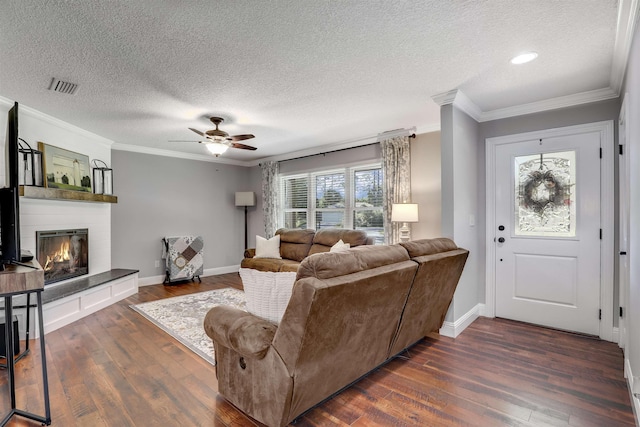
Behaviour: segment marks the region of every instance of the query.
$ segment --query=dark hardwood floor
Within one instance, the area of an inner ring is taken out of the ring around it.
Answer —
[[[455,340],[435,334],[424,339],[408,351],[408,359],[396,358],[336,396],[306,413],[296,421],[296,426],[449,426],[453,425],[496,426],[634,426],[635,422],[623,373],[623,356],[617,345],[591,338],[500,319],[479,318]],[[142,287],[138,294],[47,335],[46,340],[53,426],[252,426],[257,425],[218,395],[214,367],[129,308],[131,304],[229,286],[242,288],[237,273],[203,278],[203,283],[169,286],[157,285]],[[31,354],[17,364],[17,407],[38,413],[43,413],[38,345],[34,340]],[[4,414],[10,403],[5,370],[0,372],[0,408]],[[14,417],[9,426],[34,426],[40,424]]]

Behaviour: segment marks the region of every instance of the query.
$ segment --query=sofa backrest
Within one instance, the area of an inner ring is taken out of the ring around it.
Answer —
[[[301,262],[291,298],[273,340],[272,346],[282,358],[289,372],[295,379],[290,410],[292,414],[297,414],[357,379],[373,367],[384,362],[396,331],[418,264],[410,260],[407,251],[398,245],[386,246],[359,246],[344,253],[328,253],[311,255]]]
[[[408,252],[412,260],[418,263],[419,267],[409,294],[395,340],[390,349],[388,356],[394,356],[430,333],[439,329],[442,325],[461,275],[468,256],[468,251],[457,247],[452,240],[444,238],[411,241],[401,244]]]
[[[368,245],[373,244],[373,238],[369,238],[364,230],[355,230],[335,228],[327,228],[316,231],[313,239],[313,243],[309,251],[309,255],[320,253],[329,252],[332,246],[336,244],[340,239],[345,243],[349,243],[351,247],[356,247],[362,245]]]
[[[300,262],[307,256],[311,247],[314,238],[315,232],[313,229],[287,229],[281,228],[276,231],[275,234],[280,236],[280,254],[283,258],[293,260]]]

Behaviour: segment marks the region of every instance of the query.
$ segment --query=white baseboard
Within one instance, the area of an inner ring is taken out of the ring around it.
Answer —
[[[620,344],[620,335],[619,328],[617,327],[613,327],[612,330],[612,338],[611,342],[617,343]]]
[[[204,277],[237,272],[239,271],[240,265],[230,265],[232,266],[217,267],[215,268],[205,269],[200,277]],[[138,282],[140,286],[147,286],[151,285],[162,284],[165,278],[165,275],[160,275],[156,276],[151,276],[140,278]]]
[[[632,371],[629,359],[625,355],[624,366],[624,375],[627,380],[628,387],[631,401],[636,423],[636,425],[640,425],[640,398],[633,395],[634,385],[634,378],[638,381],[637,377],[634,377]]]
[[[445,336],[455,338],[461,333],[472,323],[480,316],[484,314],[485,310],[485,304],[479,303],[469,311],[459,318],[453,322],[449,322],[445,321],[439,331],[439,334]]]

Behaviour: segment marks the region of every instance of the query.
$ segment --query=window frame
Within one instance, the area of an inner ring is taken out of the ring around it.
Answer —
[[[355,229],[355,214],[359,211],[383,211],[383,206],[365,207],[356,207],[356,197],[354,185],[356,172],[377,169],[382,171],[382,162],[368,162],[363,164],[354,164],[324,169],[319,169],[303,173],[295,172],[280,175],[278,179],[281,191],[279,203],[280,208],[278,214],[278,227],[285,227],[285,218],[287,213],[292,212],[306,212],[307,218],[306,228],[317,230],[316,214],[319,212],[343,212],[343,223],[341,228],[350,229]],[[316,200],[317,190],[317,177],[325,175],[340,174],[344,174],[344,208],[318,208]],[[306,178],[307,190],[307,208],[285,208],[285,192],[284,190],[286,181],[300,178]]]

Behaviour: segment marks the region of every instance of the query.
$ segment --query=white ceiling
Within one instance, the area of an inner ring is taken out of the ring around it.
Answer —
[[[243,142],[258,147],[258,151],[229,150],[222,158],[247,164],[269,157],[281,158],[294,151],[308,152],[357,143],[385,131],[415,127],[418,133],[439,129],[439,107],[431,97],[457,88],[467,96],[470,110],[479,121],[618,96],[630,40],[628,17],[635,19],[637,10],[628,11],[633,0],[412,0],[273,0],[218,1],[138,0],[75,1],[53,0],[3,0],[0,12],[0,95],[114,141],[117,149],[161,153],[167,149],[179,156],[209,156],[202,144],[168,140],[198,140],[198,136],[186,128],[212,129],[207,117],[216,114],[226,119],[221,128],[231,134],[253,133],[257,138]],[[47,90],[52,77],[79,84],[76,94],[66,95]],[[530,49],[539,52],[538,60],[516,67],[508,62],[513,55]]]

